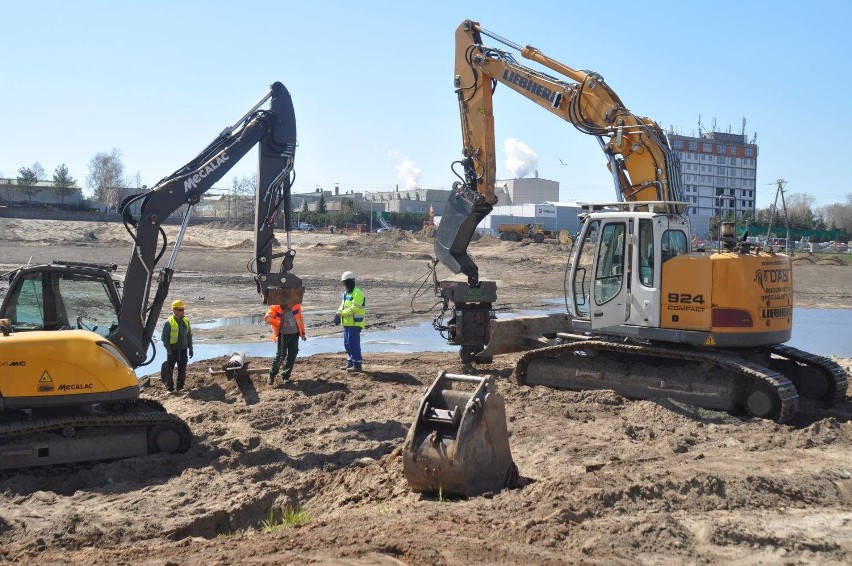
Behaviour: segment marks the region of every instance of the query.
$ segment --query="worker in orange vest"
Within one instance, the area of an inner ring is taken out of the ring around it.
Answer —
[[[289,380],[298,353],[299,339],[306,340],[305,327],[300,303],[293,305],[272,305],[265,315],[264,320],[272,326],[273,332],[272,338],[277,344],[276,352],[268,378],[268,384],[272,385],[279,368],[282,357],[287,356],[281,372],[282,381]]]

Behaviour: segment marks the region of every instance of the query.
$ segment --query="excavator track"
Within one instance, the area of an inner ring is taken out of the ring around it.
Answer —
[[[810,353],[783,344],[772,347],[772,353],[803,366],[817,370],[825,380],[825,388],[813,397],[830,405],[843,401],[847,395],[849,375],[840,365],[826,357]],[[801,392],[802,386],[794,380]]]
[[[612,389],[625,396],[637,398],[668,398],[707,408],[734,411],[744,408],[755,416],[786,422],[797,412],[799,398],[795,385],[781,373],[736,356],[715,351],[699,351],[652,345],[641,345],[599,340],[582,340],[575,342],[529,351],[518,360],[515,373],[518,383],[530,385],[539,384],[568,389]]]
[[[169,413],[156,401],[141,400],[134,402],[95,407],[91,412],[80,412],[14,420],[10,422],[0,422],[0,470],[7,471],[83,464],[158,453],[183,453],[189,448],[192,436],[188,426],[182,419]]]

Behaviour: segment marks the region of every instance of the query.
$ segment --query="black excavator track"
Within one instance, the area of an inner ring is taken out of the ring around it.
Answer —
[[[26,415],[0,423],[0,472],[59,466],[71,466],[158,453],[183,453],[189,448],[192,436],[188,426],[182,419],[169,413],[156,401],[142,399],[135,402],[93,406],[86,411],[32,417]]]
[[[625,343],[590,339],[529,351],[521,357],[516,366],[516,378],[519,384],[534,385],[538,384],[567,389],[612,389],[625,396],[636,398],[669,398],[702,407],[733,412],[745,410],[756,416],[786,422],[797,412],[799,399],[795,385],[781,373],[728,352],[685,349],[655,345]]]
[[[802,396],[811,397],[831,405],[841,402],[847,397],[849,375],[840,365],[826,357],[810,353],[783,344],[773,346],[771,350],[772,354],[794,363],[800,371],[790,373],[801,374],[804,367],[818,373],[807,375],[792,375],[791,378]],[[778,370],[788,375],[787,368],[781,366]],[[809,381],[818,383],[817,387],[810,386]],[[770,366],[777,366],[777,362],[770,362]]]

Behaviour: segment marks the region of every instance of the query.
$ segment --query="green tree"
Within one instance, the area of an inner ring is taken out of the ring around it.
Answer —
[[[60,203],[64,206],[64,198],[72,193],[76,187],[76,180],[72,177],[71,177],[67,166],[63,163],[56,168],[53,177],[53,191],[60,199]]]
[[[317,212],[323,215],[327,213],[327,207],[324,195],[324,193],[320,193],[320,197],[317,206]]]
[[[336,213],[334,222],[341,227],[347,226],[353,222],[355,218],[355,211],[354,202],[350,199],[342,199],[340,203],[340,210]]]
[[[18,170],[17,183],[18,187],[21,192],[28,196],[30,205],[32,205],[32,197],[41,190],[37,185],[39,180],[38,173],[34,167],[22,167]]]

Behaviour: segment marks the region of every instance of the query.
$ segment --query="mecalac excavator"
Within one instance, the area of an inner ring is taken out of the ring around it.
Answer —
[[[295,251],[290,247],[291,215],[290,195],[296,145],[296,125],[291,95],[278,81],[262,99],[239,120],[216,137],[197,157],[155,185],[152,190],[127,198],[122,206],[123,221],[132,241],[132,251],[124,277],[117,275],[117,266],[61,260],[44,265],[22,267],[9,275],[10,285],[1,307],[2,331],[0,338],[0,471],[108,460],[157,453],[184,453],[191,442],[191,432],[183,420],[166,412],[158,402],[140,398],[140,388],[134,369],[153,360],[152,341],[174,272],[173,268],[194,204],[256,144],[259,148],[253,269],[256,285],[264,303],[300,303],[304,290],[301,280],[291,273]],[[157,266],[170,245],[160,224],[182,207],[186,208],[167,263],[157,272]],[[283,209],[288,250],[273,254],[274,226]],[[280,270],[272,269],[275,259],[281,259]],[[151,297],[154,276],[157,284]],[[261,108],[269,100],[269,109]]]
[[[521,383],[575,389],[611,389],[633,398],[667,398],[707,408],[748,414],[784,423],[796,413],[800,395],[829,404],[845,399],[849,375],[833,361],[783,344],[791,338],[793,307],[793,274],[790,258],[768,249],[761,250],[736,237],[733,223],[724,223],[718,250],[691,250],[690,224],[682,200],[680,166],[662,129],[652,120],[632,114],[599,74],[570,68],[530,46],[522,47],[482,28],[476,21],[466,21],[456,30],[456,89],[461,117],[463,145],[463,179],[455,184],[436,233],[435,251],[440,262],[454,273],[467,275],[467,281],[436,281],[436,291],[453,317],[439,327],[461,350],[462,362],[487,363],[494,354],[528,350],[517,364],[515,375]],[[466,252],[477,225],[495,205],[495,146],[492,95],[499,82],[599,141],[616,189],[617,202],[585,206],[566,270],[566,314],[495,320],[496,283],[479,279],[478,267]],[[486,36],[552,71],[556,76],[521,65],[509,51],[482,45]]]

